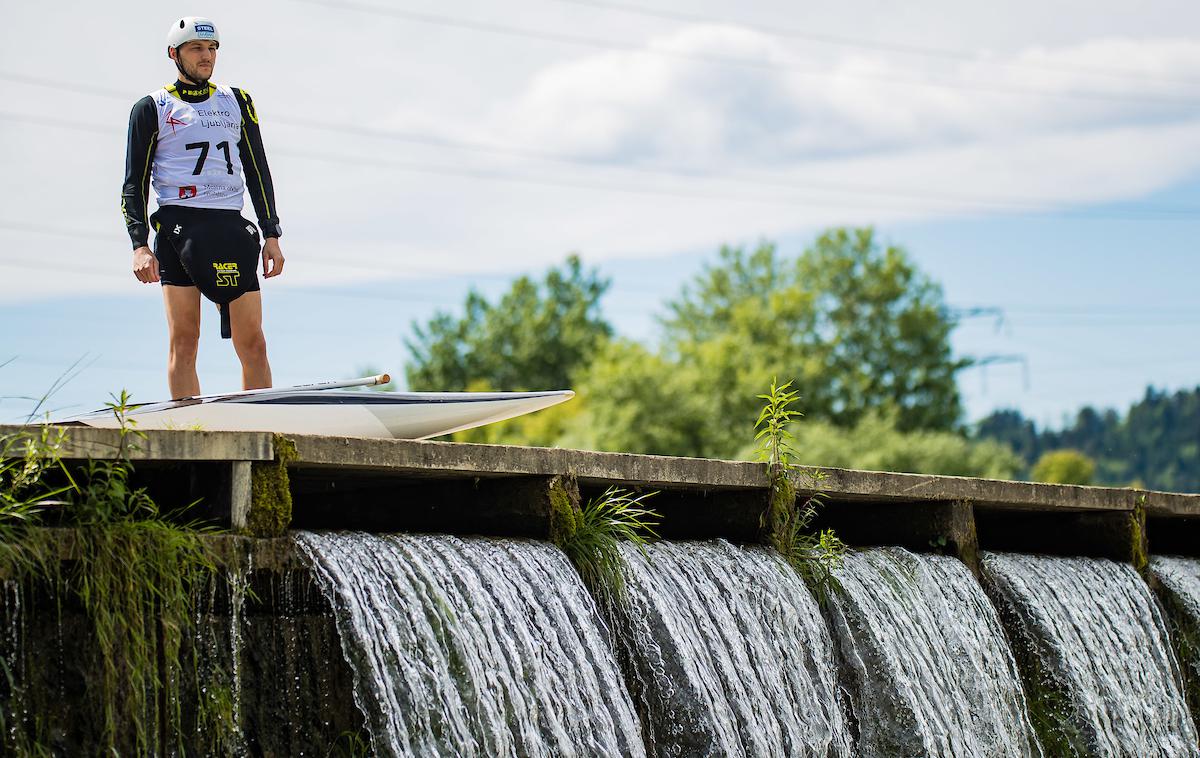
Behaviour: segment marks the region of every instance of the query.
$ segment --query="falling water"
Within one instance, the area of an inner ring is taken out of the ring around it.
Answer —
[[[1163,599],[1175,650],[1179,655],[1186,692],[1194,716],[1200,712],[1200,560],[1195,558],[1173,557],[1153,557],[1149,563],[1163,590],[1158,595]]]
[[[399,756],[433,755],[486,756],[643,755],[640,727],[595,606],[566,557],[550,544],[515,540],[351,533],[301,533],[296,540],[314,563],[318,579],[335,610],[345,653],[355,673],[355,697],[367,720],[375,754]]]
[[[1044,743],[1058,754],[1122,756],[1197,756],[1197,735],[1183,698],[1177,666],[1169,647],[1163,618],[1144,581],[1130,565],[1100,559],[985,553],[983,565],[1022,658],[1028,660],[1032,695],[1047,712],[1039,717]]]
[[[1200,620],[1200,559],[1179,557],[1156,556],[1151,559],[1150,564],[1155,575],[1179,601],[1191,615]]]
[[[6,729],[0,736],[0,747],[14,749],[20,736],[22,727],[27,726],[27,714],[24,693],[20,691],[24,675],[22,670],[23,656],[23,617],[21,605],[21,590],[18,582],[4,579],[0,584],[0,630],[3,634],[0,638],[0,692],[3,698],[0,702],[0,724]]]
[[[775,553],[762,548],[742,548],[718,541],[701,543],[665,542],[650,545],[645,554],[628,544],[621,550],[626,562],[626,595],[610,605],[616,630],[632,674],[630,682],[647,718],[648,741],[658,755],[849,756],[849,735],[836,690],[836,670],[831,639],[815,601],[796,573]]]
[[[850,554],[837,574],[839,581],[828,610],[843,662],[859,731],[858,752],[863,758],[917,755],[971,756],[1041,756],[1028,713],[1015,662],[1002,631],[998,615],[968,568],[956,558],[912,553],[899,548],[879,548]]]
[[[241,741],[241,696],[242,682],[241,663],[244,641],[243,625],[246,597],[249,591],[249,578],[253,568],[253,551],[247,548],[243,555],[244,565],[240,562],[233,568],[227,572],[226,579],[229,585],[231,606],[229,636],[230,640],[232,724],[237,733],[239,745]]]

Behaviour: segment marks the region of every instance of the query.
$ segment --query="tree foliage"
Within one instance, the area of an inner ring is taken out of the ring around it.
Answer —
[[[1076,449],[1096,462],[1095,483],[1121,486],[1136,483],[1155,489],[1200,493],[1200,387],[1171,394],[1149,387],[1142,398],[1123,415],[1112,409],[1083,408],[1069,424],[1058,430],[1041,429],[1015,410],[998,411],[979,423],[976,433],[979,438],[992,438],[1011,445],[1030,467],[1045,453],[1060,449]]]
[[[1085,485],[1091,484],[1095,475],[1096,466],[1093,460],[1077,450],[1066,449],[1047,452],[1040,457],[1032,469],[1032,479],[1038,482],[1062,484]]]
[[[1023,463],[1007,446],[992,440],[972,441],[955,432],[926,430],[904,431],[897,428],[894,413],[872,412],[862,417],[853,427],[838,426],[828,421],[803,420],[791,428],[796,459],[800,464],[869,470],[1011,479],[1021,471]],[[756,448],[748,444],[738,453],[740,458],[752,458]]]
[[[772,376],[795,377],[795,387],[804,400],[805,414],[850,426],[868,412],[894,407],[900,429],[951,429],[958,421],[962,410],[954,374],[967,363],[952,357],[949,336],[955,325],[943,303],[941,288],[920,272],[900,247],[879,245],[871,228],[833,230],[823,234],[796,259],[781,258],[773,245],[765,243],[750,253],[737,248],[723,248],[717,265],[705,269],[667,309],[665,350],[682,364],[695,367],[712,382],[718,413],[744,418],[754,406],[755,389],[766,385]]]
[[[696,392],[700,377],[692,372],[680,369],[669,360],[632,341],[614,340],[604,347],[580,376],[579,391],[586,404],[573,429],[564,438],[565,445],[589,449],[650,454],[717,456],[716,439],[722,438],[721,421],[709,405],[709,398]],[[740,430],[744,440],[751,427]],[[745,420],[746,425],[754,422],[751,416]]]
[[[439,311],[425,325],[413,324],[414,337],[405,341],[411,357],[406,366],[407,385],[413,390],[460,391],[481,383],[494,390],[538,390],[568,388],[573,370],[587,362],[597,347],[610,337],[612,330],[600,313],[599,301],[610,284],[595,271],[585,271],[578,256],[570,255],[562,268],[551,268],[540,284],[522,275],[494,305],[473,289],[467,296],[462,317]]]
[[[758,393],[776,377],[791,379],[806,416],[849,427],[870,412],[890,412],[900,430],[952,429],[961,409],[954,373],[965,364],[952,358],[948,337],[954,325],[944,306],[940,289],[916,269],[902,249],[877,245],[871,229],[828,231],[798,258],[784,258],[767,242],[749,252],[735,248],[722,248],[718,262],[702,271],[667,308],[662,349],[656,351],[628,344],[603,353],[579,376],[589,395],[590,442],[599,448],[709,457],[732,457],[745,445],[747,419],[753,421],[759,410]]]
[[[458,434],[458,439],[716,458],[745,457],[761,402],[757,395],[776,378],[790,383],[807,418],[797,429],[797,447],[806,463],[937,473],[1012,477],[1022,462],[999,443],[971,444],[955,431],[962,410],[954,375],[966,362],[952,357],[949,338],[955,324],[944,305],[941,291],[898,247],[880,244],[869,229],[831,229],[796,257],[784,257],[768,242],[754,249],[726,248],[670,302],[662,322],[664,339],[657,348],[613,338],[597,306],[608,284],[571,257],[562,270],[551,270],[542,286],[523,277],[494,305],[472,291],[461,318],[439,313],[410,340],[409,385],[415,389],[520,389],[571,386],[579,393],[575,402],[529,417]]]

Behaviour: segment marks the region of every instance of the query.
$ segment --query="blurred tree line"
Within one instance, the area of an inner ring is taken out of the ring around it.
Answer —
[[[1088,483],[1122,486],[1132,484],[1148,488],[1172,491],[1200,492],[1200,387],[1169,394],[1151,387],[1123,416],[1110,409],[1101,411],[1087,406],[1080,410],[1072,423],[1060,430],[1038,430],[1035,424],[1014,410],[997,411],[979,423],[976,436],[1007,444],[1022,458],[1024,471],[1036,472],[1039,462],[1056,451],[1073,450],[1093,461],[1094,472]]]
[[[471,291],[461,314],[438,312],[425,324],[414,324],[406,370],[409,389],[418,391],[576,389],[577,399],[546,411],[455,435],[460,440],[718,458],[749,458],[760,395],[774,379],[794,382],[806,417],[793,429],[806,464],[1006,478],[1029,474],[1036,458],[1060,447],[1077,447],[1074,437],[1052,440],[1010,412],[994,414],[976,436],[965,434],[956,374],[971,362],[953,356],[949,340],[956,323],[938,285],[918,269],[902,247],[881,244],[870,227],[826,231],[796,257],[786,257],[767,241],[751,249],[726,247],[664,307],[659,344],[649,346],[615,336],[600,307],[610,282],[573,255],[538,281],[522,276],[494,303]],[[1085,462],[1058,461],[1043,472],[1057,482],[1089,475]],[[1101,478],[1112,468],[1106,457],[1098,466]]]

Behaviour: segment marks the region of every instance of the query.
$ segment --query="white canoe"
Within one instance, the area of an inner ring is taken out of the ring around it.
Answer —
[[[425,439],[516,417],[561,403],[575,396],[573,391],[515,392],[375,392],[289,388],[204,396],[134,406],[125,414],[140,429],[199,429],[209,431],[270,431],[282,433],[409,439]],[[119,423],[111,410],[102,410],[62,420],[97,427],[116,428]]]

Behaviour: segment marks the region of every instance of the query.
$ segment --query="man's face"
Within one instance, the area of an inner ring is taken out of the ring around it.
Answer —
[[[187,77],[194,82],[206,82],[211,78],[215,64],[218,46],[216,42],[207,40],[194,40],[185,43],[172,52],[172,58],[178,61]]]

